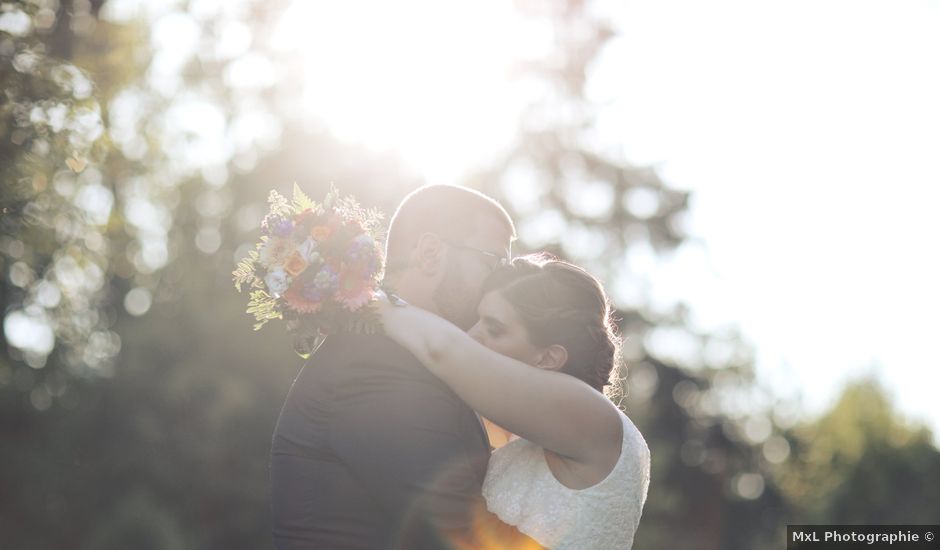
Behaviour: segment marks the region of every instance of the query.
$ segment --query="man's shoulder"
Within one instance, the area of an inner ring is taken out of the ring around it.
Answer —
[[[306,394],[319,396],[324,399],[346,399],[354,397],[386,395],[398,395],[423,396],[420,402],[430,402],[432,396],[445,397],[447,402],[462,403],[457,395],[442,381],[425,368],[417,358],[406,349],[385,335],[377,334],[371,335],[342,333],[329,336],[321,347],[308,359],[295,382],[295,389]]]
[[[288,401],[304,403],[326,403],[355,396],[419,392],[427,395],[444,393],[450,396],[453,392],[430,372],[408,351],[386,336],[378,334],[373,335],[341,333],[330,335],[320,347],[306,361],[292,384]]]
[[[399,374],[415,376],[420,378],[433,377],[421,364],[415,356],[392,339],[382,334],[339,333],[328,336],[323,345],[308,359],[308,364],[317,368],[340,369],[353,373],[361,369],[391,370]]]
[[[359,360],[363,358],[373,357],[377,359],[391,359],[417,361],[415,357],[393,340],[383,334],[365,334],[344,332],[329,335],[322,346],[312,357],[344,358],[350,360]]]

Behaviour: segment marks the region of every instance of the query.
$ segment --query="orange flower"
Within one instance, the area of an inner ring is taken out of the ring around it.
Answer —
[[[307,268],[308,264],[301,254],[295,249],[287,258],[284,263],[283,268],[291,277],[296,277],[300,274]]]
[[[333,228],[323,225],[313,226],[310,233],[312,237],[319,241],[323,241],[329,238],[333,232]]]

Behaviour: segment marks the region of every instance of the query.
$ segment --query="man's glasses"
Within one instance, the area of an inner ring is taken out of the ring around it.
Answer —
[[[509,259],[501,255],[491,252],[479,249],[471,246],[455,243],[448,240],[444,240],[445,243],[457,249],[472,251],[477,253],[484,257],[488,267],[492,270],[509,265]]]

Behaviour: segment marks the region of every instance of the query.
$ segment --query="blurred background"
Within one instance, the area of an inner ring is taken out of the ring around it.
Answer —
[[[257,240],[270,188],[289,194],[294,181],[316,199],[332,184],[390,215],[403,195],[425,182],[469,185],[497,197],[518,220],[518,252],[546,249],[585,265],[604,280],[617,304],[626,338],[627,394],[621,405],[645,434],[653,453],[652,481],[635,548],[756,549],[783,547],[786,523],[933,524],[940,515],[940,407],[935,406],[940,367],[930,344],[940,299],[936,250],[940,136],[938,2],[731,2],[527,0],[475,3],[249,0],[5,0],[0,3],[0,310],[0,547],[7,549],[270,549],[267,474],[270,438],[283,398],[302,363],[279,326],[253,332],[245,295],[234,292],[230,272]]]

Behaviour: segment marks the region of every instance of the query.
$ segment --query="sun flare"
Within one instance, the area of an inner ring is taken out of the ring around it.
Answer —
[[[512,64],[550,43],[551,37],[537,21],[521,19],[510,3],[489,1],[461,4],[435,2],[428,0],[410,0],[396,3],[361,1],[334,3],[297,1],[285,13],[278,39],[301,53],[304,61],[304,103],[308,113],[322,120],[341,139],[361,143],[374,149],[395,151],[430,179],[450,179],[492,155],[512,137],[523,100],[520,83],[511,78]]]

